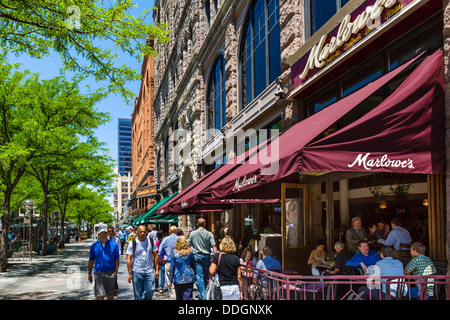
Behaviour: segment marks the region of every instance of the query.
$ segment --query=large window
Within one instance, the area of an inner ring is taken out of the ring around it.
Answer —
[[[226,102],[225,79],[225,69],[224,60],[221,54],[216,60],[213,66],[209,81],[207,96],[207,128],[220,130],[226,123]]]
[[[280,33],[279,10],[279,0],[256,0],[252,4],[247,15],[240,47],[241,94],[242,109],[257,96],[271,83],[276,80],[281,73]]]
[[[306,28],[306,32],[307,38],[311,37],[315,33],[343,7],[349,0],[310,0],[305,2],[306,6],[306,15],[307,19]]]

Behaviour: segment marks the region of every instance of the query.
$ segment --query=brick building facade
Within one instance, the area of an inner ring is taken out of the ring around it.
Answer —
[[[149,210],[156,200],[153,194],[145,190],[150,188],[155,184],[154,173],[154,127],[153,99],[154,85],[154,57],[146,57],[143,62],[141,71],[142,79],[139,95],[136,99],[131,121],[132,125],[133,145],[132,167],[133,193],[133,199],[131,207],[131,213],[132,217],[136,217],[140,214]],[[148,41],[148,46],[153,46],[153,41]]]

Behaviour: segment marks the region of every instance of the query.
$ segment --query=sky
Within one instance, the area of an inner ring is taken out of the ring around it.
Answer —
[[[99,141],[106,143],[105,147],[110,150],[109,154],[116,162],[118,157],[118,118],[125,118],[131,119],[131,115],[135,106],[126,105],[121,97],[116,95],[111,94],[96,105],[96,108],[101,112],[106,112],[110,113],[111,121],[101,126],[94,131]],[[13,56],[7,57],[10,63],[22,63],[21,70],[27,69],[34,73],[40,73],[40,79],[50,79],[57,76],[62,65],[58,54],[51,55],[42,59],[37,59],[31,58],[26,55],[22,55],[17,57]],[[125,64],[140,73],[142,62],[135,59],[124,53],[119,55],[117,62],[118,66]],[[133,0],[139,6],[132,11],[132,13],[139,16],[143,9],[149,9],[153,7],[154,0]],[[135,81],[128,84],[128,88],[137,96],[139,95],[140,81]],[[87,80],[83,83],[90,85],[92,89],[97,88],[99,84],[92,78]],[[101,43],[102,47],[116,50],[113,45],[105,41]],[[68,80],[71,77],[72,73],[66,73]],[[150,13],[148,22],[152,22],[152,18]],[[112,206],[112,194],[109,199]]]

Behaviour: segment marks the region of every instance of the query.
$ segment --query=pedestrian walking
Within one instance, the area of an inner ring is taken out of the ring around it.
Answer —
[[[115,229],[114,227],[110,225],[110,226],[107,227],[108,233],[108,240],[112,241],[116,243],[118,248],[121,248],[121,243],[118,237],[116,236]],[[114,294],[117,294],[118,290],[118,286],[117,277],[116,278],[114,292]]]
[[[193,300],[193,285],[195,281],[195,261],[189,244],[185,236],[178,236],[170,261],[169,280],[170,286],[174,285],[176,296],[176,300]]]
[[[135,238],[136,238],[137,234],[137,229],[138,228],[134,227],[128,231],[130,231],[130,232],[127,239],[128,242]]]
[[[121,244],[120,240],[116,235],[115,228],[113,226],[109,226],[107,227],[108,233],[108,240],[110,240],[116,243],[119,249],[120,247],[121,249]]]
[[[159,255],[158,255],[160,271],[160,276],[158,280],[156,282],[156,289],[162,294],[163,292],[165,280],[165,267],[163,262],[159,257]],[[160,245],[164,237],[164,232],[160,230],[160,231],[157,232],[157,238],[156,245],[158,249],[158,251],[159,253]]]
[[[221,242],[219,248],[221,253],[216,253],[210,266],[209,271],[212,275],[217,272],[218,274],[220,286],[222,293],[222,300],[240,300],[241,298],[242,289],[241,266],[239,258],[235,253],[236,251],[236,247],[234,241],[230,236],[226,236]]]
[[[14,243],[17,239],[18,238],[16,234],[14,233],[13,229],[10,228],[8,231],[9,231],[8,237],[8,241],[9,249],[13,249],[14,245]]]
[[[215,255],[217,252],[217,247],[214,239],[213,234],[205,229],[206,223],[206,219],[200,218],[197,222],[198,229],[190,233],[188,240],[193,249],[194,258],[196,263],[196,285],[200,294],[200,300],[206,300],[206,287],[208,282],[209,274],[210,260],[211,246]]]
[[[152,238],[147,238],[147,231],[145,225],[140,225],[137,230],[137,238],[129,242],[127,250],[127,267],[129,275],[128,280],[129,283],[133,283],[133,287],[135,300],[152,300],[155,287],[155,281],[159,276],[159,268],[158,253],[156,245]]]
[[[148,232],[148,237],[152,237],[155,242],[158,240],[157,235],[157,229],[155,224],[148,224],[148,228],[149,234]]]
[[[114,300],[114,290],[119,264],[119,250],[116,242],[108,240],[108,233],[106,228],[101,228],[98,233],[99,241],[95,242],[91,245],[88,266],[88,280],[91,284],[93,281],[92,271],[94,268],[94,281],[95,279],[94,292],[97,300],[103,300],[106,295],[108,300]]]
[[[127,232],[123,229],[125,228],[121,227],[120,230],[117,235],[120,241],[121,247],[120,245],[121,255],[123,255],[123,251],[125,244],[127,240]]]
[[[177,232],[178,228],[175,226],[171,226],[169,230],[170,235],[164,238],[161,242],[159,250],[159,258],[163,261],[164,265],[165,275],[165,280],[168,285],[168,289],[169,299],[174,300],[176,296],[174,287],[169,285],[169,279],[168,281],[170,266],[170,259],[176,243],[178,237]]]

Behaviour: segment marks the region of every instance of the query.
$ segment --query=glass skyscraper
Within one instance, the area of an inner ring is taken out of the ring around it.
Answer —
[[[118,173],[121,175],[127,175],[128,173],[132,174],[132,132],[131,119],[118,118]]]

